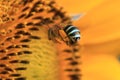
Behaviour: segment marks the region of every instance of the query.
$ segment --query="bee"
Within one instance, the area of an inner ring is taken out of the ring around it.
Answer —
[[[72,25],[66,25],[65,27],[58,25],[57,25],[53,26],[53,27],[48,29],[48,39],[50,40],[54,40],[52,41],[60,43],[59,39],[66,43],[68,45],[72,45],[77,43],[80,39],[80,30],[76,27]]]

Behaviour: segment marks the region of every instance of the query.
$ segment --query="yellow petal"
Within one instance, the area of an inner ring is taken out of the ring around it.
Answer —
[[[120,46],[119,48],[120,42],[120,21],[120,8],[119,10],[120,4],[119,6],[120,1],[118,0],[109,0],[99,5],[88,12],[87,12],[85,16],[84,16],[76,22],[74,24],[80,28],[81,32],[81,38],[80,45],[81,43],[81,48],[79,53],[82,55],[82,63],[83,61],[82,67],[82,71],[83,75],[82,79],[85,80],[120,80],[120,75],[119,77],[120,71],[120,65],[118,61],[117,60],[117,55],[118,55],[120,51]]]
[[[82,55],[83,59],[82,57],[83,62],[81,66],[80,67],[82,66],[82,71],[83,77],[82,75],[82,80],[120,80],[120,75],[119,77],[120,71],[120,67],[119,69],[120,65],[119,63],[114,56],[110,55],[106,55],[106,53],[98,53],[100,54],[96,53],[88,53],[90,54],[86,53],[85,55],[85,52],[83,57]]]
[[[97,7],[96,7],[90,11],[84,16],[75,23],[75,25],[79,26],[81,31],[81,39],[80,44],[87,47],[89,49],[86,49],[92,51],[96,52],[95,51],[99,52],[100,51],[111,52],[111,53],[113,52],[117,54],[119,53],[119,48],[120,40],[119,42],[120,36],[120,30],[119,32],[120,26],[119,28],[120,24],[119,22],[120,20],[120,15],[119,17],[120,11],[119,9],[120,5],[119,6],[120,1],[118,0],[114,0],[116,1],[111,1],[105,2],[100,5]],[[97,48],[95,49],[94,50],[94,45]]]
[[[57,1],[59,5],[63,6],[68,13],[77,13],[86,12],[90,10],[94,7],[103,2],[107,0],[74,0],[76,1],[70,0],[55,0]]]
[[[81,32],[82,36],[81,39],[81,43],[85,44],[89,44],[102,42],[118,39],[120,38],[120,30],[119,32],[120,26],[119,28],[120,24],[119,22],[120,18],[120,8],[119,10],[120,4],[119,6],[120,1],[118,0],[110,1],[112,0],[105,2],[100,5],[97,7],[96,7],[90,11],[85,14],[87,15],[85,15],[75,23],[76,25],[80,27]]]

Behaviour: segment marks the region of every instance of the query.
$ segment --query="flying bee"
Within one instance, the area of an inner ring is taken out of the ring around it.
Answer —
[[[80,30],[76,27],[72,25],[68,25],[64,27],[62,26],[56,25],[51,28],[49,28],[48,32],[48,36],[49,40],[54,40],[52,41],[60,43],[59,40],[60,39],[68,45],[72,45],[77,43],[79,41],[80,37]]]

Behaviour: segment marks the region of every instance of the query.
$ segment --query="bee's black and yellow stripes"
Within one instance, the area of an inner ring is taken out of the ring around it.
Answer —
[[[78,39],[79,41],[80,38],[80,30],[76,27],[72,25],[67,25],[64,29],[64,30],[70,39],[72,43],[76,43]]]

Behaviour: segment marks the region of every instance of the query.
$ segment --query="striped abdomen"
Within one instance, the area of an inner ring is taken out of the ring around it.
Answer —
[[[70,40],[70,43],[73,44],[77,42],[80,38],[80,30],[76,27],[72,25],[67,25],[64,29],[65,33],[66,33]]]

